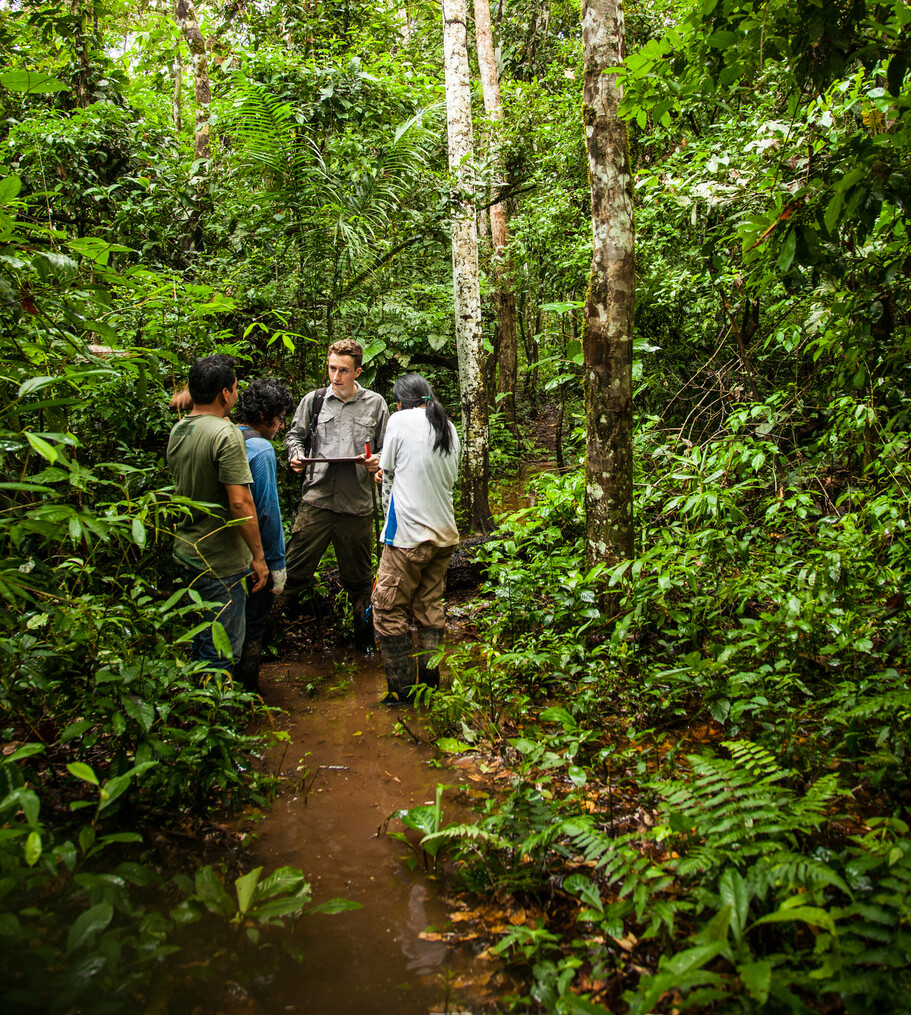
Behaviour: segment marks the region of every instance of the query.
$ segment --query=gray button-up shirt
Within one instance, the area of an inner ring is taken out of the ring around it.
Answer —
[[[354,397],[345,403],[335,395],[329,386],[326,391],[309,457],[349,457],[364,454],[366,441],[371,444],[371,455],[380,452],[389,415],[388,407],[381,396],[358,385]],[[373,496],[371,491],[374,481],[364,465],[353,463],[335,463],[317,462],[306,466],[303,475],[302,502],[341,514],[362,515],[370,514],[373,509]],[[299,404],[285,438],[289,459],[306,457],[302,444],[311,419],[315,391],[310,391]]]

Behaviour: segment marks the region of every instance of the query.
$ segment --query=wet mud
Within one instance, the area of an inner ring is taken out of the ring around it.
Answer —
[[[388,817],[396,810],[433,802],[439,782],[451,787],[444,795],[444,821],[463,821],[467,815],[458,786],[464,777],[459,770],[440,766],[430,746],[392,732],[400,718],[420,737],[420,709],[389,710],[377,704],[386,686],[378,660],[336,650],[262,668],[261,685],[266,702],[284,709],[274,727],[291,737],[271,750],[267,763],[282,774],[285,788],[252,831],[254,860],[268,871],[287,864],[301,868],[311,883],[315,905],[340,897],[359,903],[361,909],[329,915],[317,914],[304,917],[295,930],[294,942],[304,953],[303,963],[282,962],[256,992],[259,1010],[318,1015],[422,1015],[429,1012],[479,1012],[485,1009],[470,985],[490,978],[489,964],[433,938],[433,929],[446,926],[445,877],[409,869],[407,845],[384,834]]]

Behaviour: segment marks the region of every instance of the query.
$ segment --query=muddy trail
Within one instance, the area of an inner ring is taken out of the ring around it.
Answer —
[[[360,907],[338,913],[305,915],[294,929],[293,942],[303,961],[273,956],[261,971],[231,979],[229,970],[207,1005],[188,1005],[189,1015],[259,1015],[266,1012],[291,1012],[300,1015],[479,1015],[495,1010],[497,1000],[518,988],[471,935],[448,933],[468,904],[448,869],[426,871],[413,850],[386,832],[403,830],[393,812],[434,802],[438,785],[443,785],[443,824],[472,820],[472,799],[486,795],[487,779],[473,759],[442,760],[431,745],[420,708],[388,709],[378,704],[386,687],[380,657],[356,652],[344,643],[343,621],[332,604],[341,592],[336,571],[324,571],[320,593],[286,627],[278,661],[263,666],[260,679],[264,702],[274,708],[274,743],[263,763],[281,782],[272,808],[245,815],[234,827],[251,854],[247,868],[262,865],[267,873],[286,865],[300,868],[311,885],[315,906],[343,897]],[[449,577],[447,643],[474,635],[471,603],[483,574],[473,560],[469,541],[455,556]],[[554,411],[543,413],[534,428],[535,447],[516,482],[499,487],[493,511],[512,511],[528,505],[525,477],[552,468]],[[415,846],[421,836],[409,833]]]
[[[415,861],[407,845],[385,834],[388,818],[394,811],[433,802],[438,784],[449,785],[443,797],[446,821],[462,820],[470,814],[465,802],[472,783],[462,770],[440,766],[431,747],[395,730],[400,718],[420,737],[421,721],[418,709],[390,710],[376,704],[386,685],[377,658],[334,649],[264,667],[261,682],[265,701],[284,710],[275,726],[291,738],[271,751],[268,762],[282,776],[284,787],[271,810],[256,823],[251,846],[254,863],[270,870],[288,864],[301,868],[311,883],[315,905],[342,897],[361,906],[357,910],[305,917],[295,930],[295,943],[304,953],[303,963],[285,962],[265,981],[259,981],[236,1012],[281,1011],[307,1014],[374,1015],[484,1010],[495,970],[490,963],[477,963],[471,950],[448,948],[435,931],[448,923],[446,874],[430,875]]]

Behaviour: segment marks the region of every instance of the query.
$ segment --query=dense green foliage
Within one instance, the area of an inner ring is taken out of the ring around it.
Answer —
[[[907,485],[883,492],[878,475],[901,476],[907,471],[907,443],[884,441],[867,481],[856,481],[835,500],[826,483],[833,449],[828,442],[797,466],[780,458],[773,469],[765,415],[745,412],[727,440],[674,453],[658,428],[640,428],[638,502],[644,548],[638,558],[607,575],[585,570],[578,474],[537,480],[536,505],[504,520],[502,537],[484,548],[493,600],[480,644],[464,645],[452,656],[453,692],[434,707],[444,732],[480,746],[489,740],[506,752],[515,780],[507,801],[492,799],[478,826],[445,829],[433,839],[457,840],[473,885],[510,888],[541,898],[559,872],[562,904],[552,906],[555,926],[566,920],[567,895],[582,898],[581,928],[567,938],[519,929],[502,942],[533,965],[535,997],[549,1009],[575,1011],[568,994],[579,965],[611,1005],[626,991],[630,1010],[648,1012],[667,991],[681,991],[696,1010],[712,1001],[719,1010],[805,1010],[803,1005],[840,993],[850,1011],[882,1011],[906,962],[910,843],[902,813],[908,796],[908,649],[901,591],[911,580],[911,558],[905,538]],[[777,929],[778,923],[801,923],[814,930]],[[658,970],[633,986],[640,970]],[[611,594],[600,602],[605,577]]]
[[[637,185],[637,558],[610,572],[584,566],[581,474],[572,471],[586,439],[573,412],[582,394],[580,331],[591,249],[587,163],[578,115],[583,74],[578,0],[510,0],[493,11],[506,116],[495,125],[475,92],[478,208],[502,197],[511,228],[506,277],[516,296],[524,430],[544,403],[558,403],[557,475],[538,478],[532,507],[513,515],[486,547],[488,619],[452,659],[453,686],[432,712],[449,744],[494,745],[516,773],[510,793],[491,798],[477,825],[443,828],[439,805],[406,816],[434,862],[452,847],[476,891],[505,888],[549,904],[549,921],[516,928],[497,946],[528,973],[527,1010],[903,1011],[909,956],[908,752],[909,422],[909,12],[906,3],[691,0],[628,7],[628,57],[621,74]],[[406,367],[427,371],[452,410],[457,405],[439,6],[425,1],[198,5],[211,83],[211,158],[194,158],[194,70],[170,8],[112,0],[26,1],[0,13],[0,458],[0,742],[0,924],[4,1001],[18,1010],[109,1010],[142,994],[148,972],[204,911],[247,931],[303,909],[308,891],[298,873],[241,875],[231,896],[206,866],[193,880],[160,872],[146,850],[148,829],[202,821],[209,808],[266,799],[271,783],[253,763],[264,742],[244,732],[262,703],[218,681],[202,682],[186,654],[193,604],[170,587],[168,534],[185,506],[171,494],[162,456],[172,419],[165,400],[195,356],[217,350],[240,356],[242,378],[274,372],[300,393],[321,380],[324,343],[348,335],[367,346],[366,380],[382,391]],[[489,243],[480,212],[484,334],[493,378],[497,333]],[[494,473],[509,476],[527,450],[493,416]],[[174,124],[174,59],[179,53],[181,123]]]

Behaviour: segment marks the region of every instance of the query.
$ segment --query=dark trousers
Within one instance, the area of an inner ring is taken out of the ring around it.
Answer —
[[[275,597],[270,587],[266,587],[258,592],[248,594],[246,602],[245,614],[246,628],[245,643],[261,640],[264,635],[271,612]]]
[[[297,597],[309,585],[330,542],[334,548],[339,567],[341,583],[353,601],[370,598],[373,584],[373,568],[372,545],[374,536],[372,515],[344,515],[302,503],[295,516],[286,552],[287,580],[284,593]]]
[[[195,590],[205,603],[213,604],[199,610],[196,618],[197,622],[204,621],[208,626],[194,635],[192,641],[192,654],[194,659],[202,660],[209,664],[211,669],[223,669],[232,674],[235,662],[240,657],[245,638],[245,611],[246,599],[245,578],[248,572],[243,572],[232,576],[220,578],[210,573],[197,572],[185,567],[176,566],[177,582]],[[231,646],[232,657],[227,657],[215,646],[212,627],[215,621],[223,627]]]

